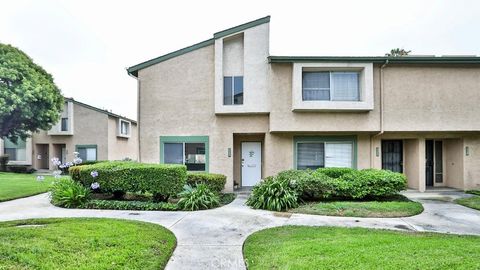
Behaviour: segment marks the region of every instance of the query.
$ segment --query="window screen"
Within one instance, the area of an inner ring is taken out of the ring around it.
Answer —
[[[359,87],[359,72],[332,72],[326,71],[324,72],[303,72],[302,77],[302,96],[304,101],[313,100],[324,100],[347,101],[356,101],[360,100]]]
[[[68,131],[68,118],[61,118],[61,131]]]
[[[355,101],[359,100],[358,77],[358,73],[354,72],[333,72],[332,75],[333,86],[332,96],[332,100],[349,101]]]
[[[302,90],[303,100],[330,100],[330,76],[329,72],[304,72],[302,78]]]
[[[97,149],[94,147],[79,147],[78,146],[77,151],[79,153],[79,157],[83,160],[81,161],[93,161],[97,160]]]
[[[325,167],[324,158],[324,143],[297,143],[297,169],[315,169]]]
[[[237,76],[233,77],[231,76],[228,76],[224,77],[224,86],[223,91],[224,95],[223,104],[226,105],[242,105],[243,103],[243,91],[244,93],[243,84],[243,76]]]
[[[326,143],[325,150],[326,153],[325,158],[325,167],[348,167],[348,168],[352,167],[352,152],[353,148],[351,143]]]
[[[183,164],[183,143],[165,143],[164,146],[164,163],[169,164]]]

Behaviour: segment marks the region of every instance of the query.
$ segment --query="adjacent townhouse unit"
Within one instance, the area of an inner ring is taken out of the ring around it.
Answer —
[[[35,133],[29,138],[24,141],[19,141],[15,144],[8,139],[0,140],[0,155],[5,154],[9,156],[9,165],[17,165],[30,166],[38,170],[44,169],[49,170],[55,169],[51,161],[53,157],[59,158],[63,163],[74,160],[74,152],[78,152],[80,157],[83,161],[104,160],[121,160],[127,158],[137,160],[138,156],[138,137],[136,121],[121,116],[80,102],[70,98],[65,98],[64,108],[61,114],[60,121],[49,130]]]
[[[138,112],[140,161],[144,162],[185,164],[190,171],[206,171],[226,174],[228,179],[225,189],[231,191],[234,186],[252,186],[265,177],[287,169],[312,169],[324,167],[381,168],[403,173],[408,177],[408,187],[423,191],[427,188],[444,186],[462,189],[480,188],[480,58],[471,56],[340,57],[328,56],[269,56],[269,16],[213,34],[213,38],[128,68],[128,73],[138,79]]]

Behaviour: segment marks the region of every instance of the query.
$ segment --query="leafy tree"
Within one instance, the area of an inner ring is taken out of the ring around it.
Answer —
[[[408,54],[412,51],[410,50],[408,50],[408,51],[402,48],[395,48],[391,50],[390,49],[390,53],[386,53],[385,56],[389,56],[396,57],[410,55]]]
[[[7,137],[15,143],[19,138],[24,139],[32,132],[40,130],[48,130],[59,120],[60,114],[63,107],[63,97],[58,87],[54,84],[52,76],[41,67],[33,62],[30,57],[20,50],[10,45],[0,44],[0,138]]]

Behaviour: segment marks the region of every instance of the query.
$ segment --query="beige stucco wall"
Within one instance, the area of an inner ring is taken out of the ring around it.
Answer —
[[[117,160],[129,157],[135,160],[138,158],[138,132],[135,124],[131,123],[131,136],[129,139],[117,137],[118,122],[118,118],[109,116],[107,114],[73,103],[74,127],[74,131],[73,135],[48,135],[46,131],[42,131],[33,134],[32,139],[33,146],[31,153],[33,161],[33,166],[37,168],[42,163],[37,158],[39,153],[37,153],[40,148],[34,146],[38,144],[49,144],[48,150],[49,168],[54,169],[49,159],[55,157],[59,157],[59,149],[56,145],[66,144],[66,161],[72,161],[74,157],[74,153],[77,145],[97,145],[97,160]],[[45,158],[43,154],[41,158]]]
[[[480,189],[480,137],[471,137],[469,136],[464,139],[464,147],[459,151],[464,158],[464,189]],[[466,156],[465,151],[465,147],[469,147],[469,154],[470,155]]]
[[[472,68],[457,66],[437,66],[433,65],[423,66],[391,66],[385,67],[384,82],[384,122],[386,131],[480,131],[480,118],[476,117],[480,114],[480,96],[477,92],[480,88],[480,68]]]
[[[244,101],[242,105],[230,106],[223,105],[223,76],[229,75],[231,63],[225,63],[224,58],[224,49],[228,50],[227,55],[235,54],[232,60],[238,59],[239,55],[234,53],[230,47],[224,48],[224,40],[238,35],[240,33],[235,33],[229,36],[215,40],[213,62],[214,60],[214,75],[215,112],[219,114],[226,113],[269,113],[268,91],[269,73],[270,66],[267,59],[269,55],[269,22],[247,29],[243,33],[243,59],[244,91]]]
[[[119,129],[119,119],[115,117],[108,116],[108,160],[122,160],[126,158],[129,158],[133,160],[138,160],[138,133],[137,124],[133,123],[130,123],[130,134],[129,138],[117,136]]]
[[[271,104],[270,117],[270,130],[273,132],[309,132],[313,131],[324,132],[340,132],[344,131],[355,132],[367,131],[374,132],[380,130],[379,119],[379,104],[378,83],[379,69],[375,67],[373,71],[374,81],[374,110],[367,112],[292,112],[292,64],[271,64],[270,88],[271,96],[269,99]]]

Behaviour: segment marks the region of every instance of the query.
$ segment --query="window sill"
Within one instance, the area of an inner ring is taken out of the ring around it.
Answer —
[[[293,104],[292,111],[297,112],[321,111],[344,112],[352,112],[371,111],[375,108],[372,103],[363,101],[302,101],[297,104]]]
[[[131,137],[130,133],[129,135],[117,134],[117,137],[123,138],[127,138],[127,139]]]

